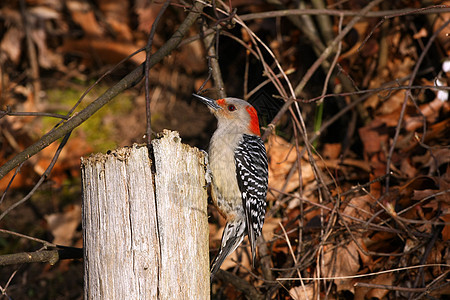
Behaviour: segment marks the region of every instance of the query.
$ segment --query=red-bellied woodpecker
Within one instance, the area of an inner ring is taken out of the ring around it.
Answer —
[[[209,150],[209,167],[212,174],[212,185],[211,194],[213,202],[222,216],[226,219],[227,223],[223,233],[220,250],[211,267],[211,277],[218,271],[225,258],[237,248],[248,233],[252,254],[253,263],[256,255],[256,240],[261,234],[265,216],[266,200],[268,185],[268,164],[265,146],[261,138],[257,112],[248,102],[235,98],[227,98],[216,100],[194,94],[198,98],[207,105],[218,121],[218,126],[211,139]]]

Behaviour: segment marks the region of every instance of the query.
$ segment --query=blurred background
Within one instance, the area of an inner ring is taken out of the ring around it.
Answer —
[[[214,45],[226,95],[247,99],[258,110],[270,161],[269,203],[264,232],[268,258],[251,274],[247,247],[242,247],[222,266],[249,283],[262,298],[281,299],[344,299],[415,299],[427,290],[436,300],[450,295],[448,278],[450,226],[449,115],[448,90],[437,91],[434,86],[448,87],[450,16],[449,1],[413,0],[380,1],[340,38],[339,33],[372,1],[358,0],[297,0],[232,0],[226,3],[216,2],[217,7],[227,12],[230,5],[247,25],[248,29],[229,19],[226,14],[208,7],[180,46],[150,71],[150,101],[152,128],[155,134],[165,128],[178,131],[184,143],[206,150],[216,122],[205,106],[191,97],[202,86],[207,96],[216,98],[219,94],[210,75],[209,46]],[[88,87],[127,56],[146,45],[150,30],[163,2],[143,0],[12,0],[0,2],[0,166],[36,141],[60,121],[55,115],[68,113]],[[144,87],[141,82],[118,96],[74,131],[47,179],[24,203],[4,213],[31,191],[50,163],[59,144],[54,143],[23,163],[18,174],[12,171],[0,180],[0,228],[66,246],[82,247],[81,216],[80,157],[143,142],[146,128]],[[0,284],[3,299],[81,299],[83,294],[83,268],[81,260],[62,260],[54,265],[36,263],[1,267]],[[192,2],[173,1],[159,22],[153,41],[154,52],[165,44],[185,18]],[[145,60],[145,52],[140,52],[118,66],[89,92],[74,112],[80,111]],[[43,244],[0,232],[0,255],[39,250]],[[421,264],[442,265],[372,276],[359,280],[299,281],[300,277],[332,277],[357,275]],[[213,299],[245,299],[246,294],[227,282],[216,281],[213,286]],[[217,252],[224,223],[215,210],[210,208],[211,257]],[[292,98],[291,87],[295,91],[296,105],[278,117],[274,126],[268,126],[286,101]],[[204,29],[222,26],[220,32],[209,45],[203,41]],[[305,154],[305,138],[301,133],[300,118],[304,120],[313,158]],[[307,73],[330,44],[331,51],[312,74]],[[13,112],[46,112],[54,116],[22,116]],[[276,282],[279,277],[293,277],[297,279]],[[392,175],[386,183],[387,165]],[[365,283],[365,287],[354,287],[356,282]],[[252,31],[260,42],[250,37]],[[309,80],[302,86],[305,75]]]

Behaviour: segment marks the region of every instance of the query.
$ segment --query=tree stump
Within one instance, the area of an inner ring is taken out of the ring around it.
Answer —
[[[207,207],[207,194],[205,188],[205,158],[203,152],[182,143],[178,133],[165,130],[161,137],[152,141],[153,162],[151,161],[147,147],[137,145],[112,151],[107,154],[96,154],[82,160],[84,267],[84,299],[210,299]]]

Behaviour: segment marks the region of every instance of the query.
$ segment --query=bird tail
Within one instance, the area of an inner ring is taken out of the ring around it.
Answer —
[[[228,255],[234,252],[241,243],[246,233],[246,225],[244,219],[236,219],[232,222],[227,223],[222,236],[221,246],[219,252],[213,262],[211,266],[211,279],[212,279]]]

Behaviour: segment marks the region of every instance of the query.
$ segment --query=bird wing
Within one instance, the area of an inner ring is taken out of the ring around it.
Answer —
[[[268,186],[268,163],[266,151],[263,141],[259,136],[245,134],[235,150],[235,160],[237,181],[241,194],[246,217],[247,231],[251,245],[253,262],[255,258],[256,248],[256,239],[260,236],[265,216],[267,190]]]

